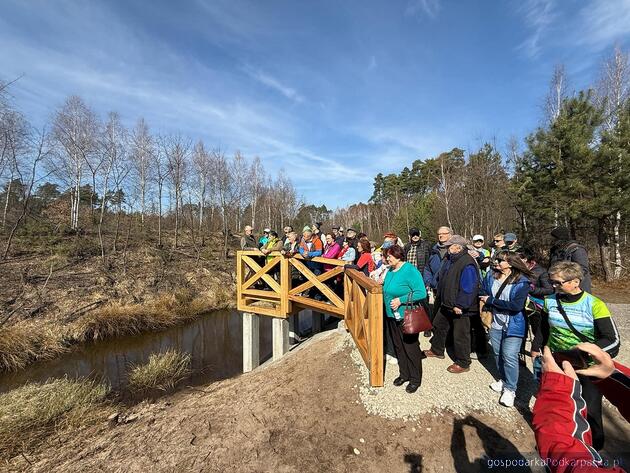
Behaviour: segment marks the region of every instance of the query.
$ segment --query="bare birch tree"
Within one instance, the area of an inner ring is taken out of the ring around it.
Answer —
[[[81,185],[84,172],[84,167],[91,153],[95,152],[96,144],[97,120],[93,111],[77,96],[70,96],[55,115],[53,123],[53,135],[58,145],[57,161],[55,166],[60,178],[69,183],[72,190],[71,195],[71,229],[77,229],[79,225],[79,214],[81,191]]]
[[[152,176],[152,168],[154,148],[154,144],[147,124],[144,118],[140,118],[137,123],[130,137],[131,145],[130,154],[140,199],[140,209],[141,213],[140,218],[141,224],[144,228],[146,210],[146,200]]]
[[[187,164],[191,147],[190,141],[179,135],[172,135],[166,141],[166,156],[170,179],[174,196],[175,204],[174,213],[175,211],[174,247],[177,248],[178,242],[178,235],[180,220],[180,210],[182,206],[182,191],[186,176]]]

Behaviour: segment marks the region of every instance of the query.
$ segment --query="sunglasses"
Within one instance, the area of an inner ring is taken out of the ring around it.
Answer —
[[[497,243],[502,241],[504,240],[499,239],[495,239],[494,242]]]
[[[570,280],[550,280],[550,283],[554,286],[560,286],[569,281]]]
[[[495,259],[494,264],[500,264],[502,262],[509,262],[506,259],[498,258],[499,259]]]

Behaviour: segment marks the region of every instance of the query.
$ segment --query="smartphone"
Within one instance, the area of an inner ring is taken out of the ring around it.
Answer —
[[[591,361],[590,356],[586,353],[578,349],[570,349],[572,350],[556,351],[552,353],[553,357],[557,364],[561,367],[563,361],[568,361],[574,369],[587,369]]]

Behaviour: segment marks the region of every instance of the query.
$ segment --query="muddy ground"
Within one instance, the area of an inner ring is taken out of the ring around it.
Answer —
[[[442,412],[437,415],[425,414],[413,420],[392,420],[368,413],[359,399],[360,369],[352,360],[348,346],[340,348],[344,333],[336,331],[319,335],[278,361],[248,374],[200,388],[188,388],[152,403],[141,403],[123,414],[134,421],[126,424],[102,422],[79,432],[70,432],[48,439],[39,452],[14,459],[11,466],[12,471],[58,472],[100,471],[109,472],[148,471],[171,472],[259,471],[278,472],[435,472],[468,472],[489,470],[486,459],[533,459],[535,447],[533,435],[525,419],[519,415],[509,419],[481,412],[472,412],[464,417]],[[507,470],[510,471],[543,471],[539,466]],[[489,471],[502,471],[499,467]]]

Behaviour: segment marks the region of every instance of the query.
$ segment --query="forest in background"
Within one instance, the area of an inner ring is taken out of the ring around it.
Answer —
[[[607,280],[620,278],[625,267],[630,205],[630,140],[629,63],[627,53],[618,48],[603,63],[598,80],[587,90],[571,91],[563,66],[557,66],[552,77],[540,126],[521,142],[513,137],[502,153],[496,143],[485,143],[477,150],[451,149],[435,157],[414,160],[399,173],[376,176],[371,200],[334,211],[302,200],[287,174],[270,175],[259,157],[247,158],[237,151],[230,157],[221,150],[176,133],[154,133],[142,117],[129,130],[115,111],[100,118],[82,98],[71,95],[54,113],[45,127],[36,130],[11,101],[10,91],[18,83],[0,83],[0,260],[6,260],[37,244],[49,244],[58,235],[73,235],[78,246],[90,238],[97,243],[86,249],[106,262],[109,254],[120,252],[131,236],[156,247],[190,245],[200,254],[211,232],[222,232],[224,255],[244,226],[251,223],[257,231],[267,225],[279,231],[289,223],[299,230],[302,225],[319,221],[357,227],[375,240],[391,229],[404,236],[410,227],[419,227],[430,239],[439,225],[448,225],[466,237],[481,232],[488,239],[499,230],[515,231],[523,241],[542,251],[549,246],[549,230],[563,224],[590,249],[595,266]]]

